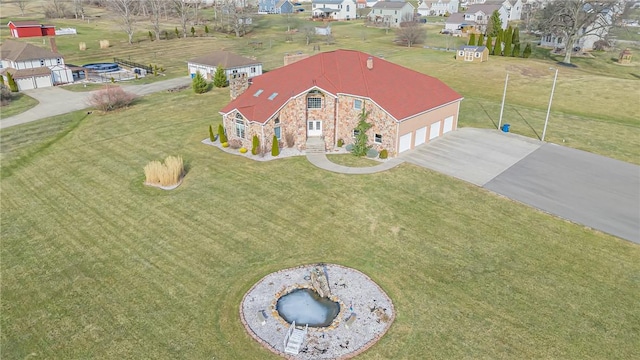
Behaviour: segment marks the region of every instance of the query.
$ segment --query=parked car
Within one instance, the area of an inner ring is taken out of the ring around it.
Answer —
[[[444,29],[439,32],[442,34],[448,35],[453,33],[450,30]]]
[[[302,4],[298,2],[293,3],[294,6],[301,6]]]
[[[296,9],[296,12],[304,12],[304,9],[303,8],[300,8]]]

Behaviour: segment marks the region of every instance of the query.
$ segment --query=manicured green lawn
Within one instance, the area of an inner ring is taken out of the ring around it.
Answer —
[[[351,154],[335,154],[331,155],[327,155],[327,158],[332,162],[341,165],[353,167],[369,167],[378,165],[382,164],[380,162],[375,160],[364,157],[357,157]]]
[[[7,105],[0,107],[0,118],[7,118],[19,114],[28,110],[32,108],[38,104],[37,100],[28,96],[24,94],[18,93],[13,93],[14,99]]]
[[[103,116],[79,112],[1,131],[2,158],[0,239],[2,358],[44,358],[159,359],[276,359],[246,334],[237,314],[242,296],[261,277],[279,269],[308,263],[329,262],[357,268],[375,280],[393,300],[398,314],[395,322],[379,343],[358,358],[366,359],[555,358],[634,358],[640,338],[638,297],[640,293],[640,246],[558,219],[474,186],[406,163],[387,172],[361,176],[335,174],[313,167],[303,156],[258,163],[202,144],[209,124],[219,124],[215,111],[229,99],[226,88],[198,96],[188,91],[150,95],[129,109]],[[143,167],[151,160],[162,160],[168,155],[182,155],[189,171],[181,187],[169,192],[143,186]]]

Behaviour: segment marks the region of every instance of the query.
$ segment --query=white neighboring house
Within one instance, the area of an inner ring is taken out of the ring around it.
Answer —
[[[368,15],[368,20],[371,22],[384,25],[386,27],[400,27],[400,24],[405,21],[411,21],[414,17],[415,9],[411,3],[400,1],[382,1],[377,3],[373,6],[371,11]]]
[[[522,14],[523,4],[522,0],[486,0],[483,4],[492,5],[502,5],[506,9],[508,13],[508,17],[509,21],[514,21],[521,20]]]
[[[455,31],[460,29],[463,27],[473,27],[478,31],[484,34],[487,30],[487,26],[490,21],[491,16],[496,9],[499,12],[503,30],[507,28],[508,24],[508,11],[501,5],[493,5],[484,4],[480,5],[470,5],[464,13],[453,14],[445,21],[445,30]]]
[[[63,55],[58,53],[29,44],[11,40],[5,40],[0,47],[0,74],[7,84],[7,73],[10,73],[16,82],[19,91],[53,86],[59,84],[69,83],[73,82],[73,75],[71,69],[65,65]]]
[[[312,0],[312,14],[314,18],[324,18],[336,20],[347,20],[356,19],[357,13],[356,9],[357,7],[355,0]]]
[[[187,61],[190,75],[193,79],[198,71],[208,80],[212,80],[216,71],[218,66],[222,66],[225,70],[226,75],[228,80],[236,74],[246,74],[247,78],[251,78],[262,74],[262,63],[256,60],[225,51],[215,51]]]
[[[458,13],[459,4],[458,0],[430,0],[423,0],[419,2],[417,13],[423,16],[431,15],[432,16],[442,16],[448,13],[449,14]]]

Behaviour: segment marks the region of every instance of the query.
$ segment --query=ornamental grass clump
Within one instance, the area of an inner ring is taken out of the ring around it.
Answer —
[[[172,156],[168,156],[162,164],[160,161],[152,161],[144,167],[145,177],[145,184],[155,186],[170,186],[177,185],[184,174],[184,165],[183,160],[180,156],[176,157]]]

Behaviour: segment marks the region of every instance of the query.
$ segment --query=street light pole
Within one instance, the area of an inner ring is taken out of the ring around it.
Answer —
[[[553,83],[547,112],[543,130],[541,141],[544,141],[546,133],[547,126],[550,114],[551,104],[552,106],[552,101],[556,84],[558,73],[558,68],[555,68],[555,72],[554,79]],[[549,68],[552,69],[554,68]]]
[[[502,123],[503,113],[506,95],[508,79],[509,77],[509,73],[507,72],[505,80],[504,90],[503,95],[500,113],[499,119],[499,123],[498,127],[499,131]]]

